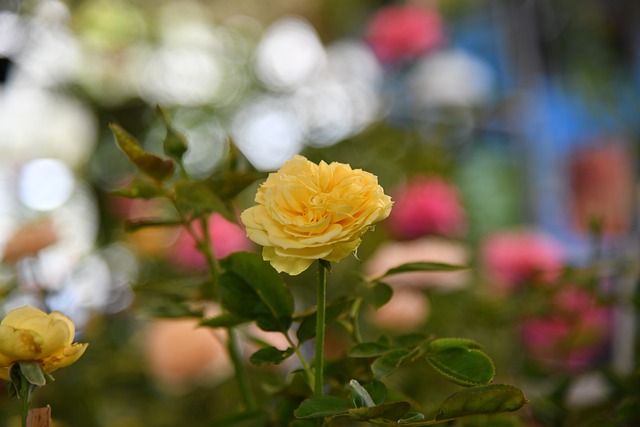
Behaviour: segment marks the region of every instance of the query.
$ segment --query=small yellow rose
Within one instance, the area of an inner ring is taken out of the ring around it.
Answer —
[[[241,214],[241,219],[246,227],[248,238],[263,246],[263,258],[271,263],[277,271],[296,275],[307,269],[317,259],[337,262],[356,250],[361,242],[360,237],[375,223],[384,219],[389,215],[392,205],[391,198],[385,194],[375,175],[359,169],[352,169],[350,165],[335,162],[328,164],[323,161],[317,165],[298,155],[285,163],[276,173],[271,173],[258,190],[254,200],[259,204],[249,208]]]
[[[65,367],[73,363],[81,357],[88,344],[80,343],[73,343],[75,331],[75,326],[71,320],[60,312],[55,312],[47,314],[32,306],[25,306],[10,311],[0,323],[0,378],[10,381],[9,370],[14,363],[23,361],[39,363],[44,372],[51,373],[59,368]]]

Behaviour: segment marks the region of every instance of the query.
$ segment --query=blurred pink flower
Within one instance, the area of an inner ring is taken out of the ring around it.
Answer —
[[[434,9],[412,5],[396,5],[382,8],[375,14],[367,28],[365,38],[378,58],[383,63],[396,63],[406,59],[415,59],[442,45],[444,41],[443,24],[440,16]]]
[[[221,380],[233,374],[233,370],[228,356],[226,352],[225,336],[209,328],[198,327],[199,321],[190,319],[163,319],[154,321],[147,327],[144,343],[144,349],[150,372],[160,382],[175,389],[177,387],[185,387],[194,382]]]
[[[372,320],[374,324],[383,329],[401,332],[408,332],[413,331],[427,320],[430,312],[430,304],[428,298],[421,290],[413,288],[402,287],[394,289],[394,293],[390,301],[379,309],[372,313]]]
[[[436,237],[426,237],[414,240],[399,242],[388,241],[379,246],[375,253],[370,257],[365,265],[366,274],[372,278],[381,275],[391,268],[410,262],[436,262],[457,265],[468,265],[468,250],[464,245],[458,242]],[[428,287],[436,287],[450,289],[460,288],[466,285],[470,279],[468,271],[455,271],[453,272],[411,272],[394,275],[384,279],[385,283],[395,286]]]
[[[587,291],[572,287],[560,291],[553,299],[549,313],[543,316],[533,317],[523,320],[522,331],[526,351],[535,360],[548,369],[574,372],[584,369],[601,354],[609,336],[611,316],[610,310],[606,307],[597,305],[595,299]]]
[[[502,293],[509,293],[527,282],[536,283],[551,283],[560,276],[563,265],[564,252],[560,244],[542,234],[528,230],[518,230],[514,231],[502,231],[486,238],[481,247],[481,255],[484,270],[487,276],[489,288]]]
[[[218,258],[223,258],[234,252],[243,251],[251,251],[254,247],[253,243],[246,237],[246,233],[241,226],[227,220],[219,214],[215,213],[210,217],[208,224],[210,237],[214,254]],[[193,237],[185,230],[181,228],[179,236],[172,248],[171,260],[181,267],[187,269],[206,269],[206,261],[202,254],[197,250]],[[194,223],[197,232],[200,236],[202,232],[198,224]]]
[[[419,176],[414,178],[406,184],[397,188],[393,195],[394,206],[389,217],[385,223],[393,237],[400,239],[411,239],[430,234],[435,234],[447,236],[459,235],[464,229],[466,224],[464,211],[461,205],[456,187],[440,178],[434,177]]]

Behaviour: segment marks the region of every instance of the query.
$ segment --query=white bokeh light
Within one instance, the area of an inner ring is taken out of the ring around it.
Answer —
[[[23,204],[32,209],[39,211],[50,211],[59,208],[68,200],[72,193],[74,186],[74,178],[68,167],[60,161],[55,159],[37,159],[29,162],[24,165],[21,170],[18,183],[18,198]]]
[[[290,104],[274,98],[265,98],[248,105],[241,109],[236,115],[233,120],[231,131],[234,141],[238,147],[251,163],[259,170],[265,171],[278,169],[283,163],[302,149],[304,135],[300,125],[300,119]]]
[[[269,88],[275,90],[287,90],[299,87],[307,82],[321,69],[325,62],[326,56],[324,48],[313,27],[306,22],[300,19],[289,18],[278,21],[268,28],[258,47],[255,60],[256,72],[260,80]]]

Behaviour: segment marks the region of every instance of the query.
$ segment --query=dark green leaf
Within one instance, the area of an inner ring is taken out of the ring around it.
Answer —
[[[376,378],[380,378],[391,373],[405,362],[412,353],[412,351],[408,349],[399,349],[390,351],[377,359],[372,363],[371,368],[373,373]]]
[[[376,282],[369,288],[366,296],[366,300],[376,308],[380,308],[389,302],[393,295],[393,291],[392,287],[385,283],[380,282]]]
[[[317,396],[303,401],[298,408],[294,411],[294,415],[298,418],[319,418],[347,414],[350,406],[346,400],[333,396],[326,395],[328,396]]]
[[[126,232],[134,232],[143,228],[156,227],[172,227],[182,225],[182,221],[174,219],[148,218],[144,219],[128,220],[123,223]]]
[[[372,280],[373,281],[379,281],[386,277],[397,274],[409,272],[446,272],[466,270],[470,267],[436,262],[412,262],[410,263],[406,263],[388,270],[388,271]]]
[[[481,349],[482,347],[480,344],[473,340],[464,338],[439,338],[429,342],[429,350],[435,352],[444,350],[449,348],[458,347],[469,349]]]
[[[286,332],[292,323],[292,316],[294,308],[292,296],[279,275],[268,262],[263,261],[261,256],[255,253],[237,252],[221,260],[221,265],[225,270],[220,279],[222,305],[228,311],[237,316],[255,320],[258,326],[265,331],[273,331]]]
[[[377,342],[363,342],[355,345],[349,352],[349,357],[360,358],[378,357],[384,354],[389,351],[389,347],[385,345],[381,344]]]
[[[425,418],[424,414],[414,411],[408,411],[403,417],[398,420],[398,424],[408,424],[423,421]]]
[[[259,350],[254,353],[250,356],[250,362],[257,366],[261,366],[276,365],[281,363],[291,356],[294,352],[293,348],[288,348],[284,350],[280,350],[274,347],[267,347]]]
[[[32,362],[22,361],[18,363],[21,372],[25,379],[31,384],[38,386],[44,386],[47,382],[43,372],[42,368],[38,362]]]
[[[202,326],[214,328],[223,327],[227,328],[239,325],[250,321],[250,319],[244,318],[231,313],[225,312],[214,317],[203,320],[200,324]]]
[[[411,333],[407,334],[398,336],[393,339],[393,346],[399,348],[412,348],[424,343],[430,338],[427,334],[419,333]]]
[[[135,198],[150,199],[165,196],[164,190],[160,187],[152,182],[139,179],[134,179],[127,188],[122,188],[112,191],[111,194],[129,198]]]
[[[300,324],[296,333],[299,342],[303,342],[315,337],[316,331],[316,308],[305,312],[303,317],[298,317]],[[326,324],[328,325],[332,323],[348,312],[351,306],[352,300],[350,299],[341,299],[331,302],[327,305],[325,314]]]
[[[174,188],[177,208],[184,214],[189,214],[195,217],[199,217],[214,212],[218,212],[230,221],[235,221],[235,217],[230,211],[226,204],[214,193],[210,190],[206,184],[202,181],[181,180],[177,182]]]
[[[175,163],[169,159],[164,159],[154,154],[144,151],[135,138],[117,124],[110,124],[110,127],[115,137],[117,144],[132,162],[146,175],[159,182],[163,182],[173,175],[175,168]]]
[[[409,402],[400,401],[396,402],[385,403],[371,407],[353,408],[349,410],[349,415],[353,418],[359,421],[365,421],[379,418],[389,420],[396,421],[403,417],[409,410],[411,406]]]
[[[380,405],[386,400],[388,392],[387,388],[384,383],[375,379],[371,381],[373,382],[368,383],[363,386],[368,392],[375,404]]]
[[[520,409],[527,401],[521,390],[516,387],[509,385],[496,384],[470,388],[455,393],[448,398],[437,411],[436,420],[442,420],[462,417],[470,415],[491,414],[502,412],[510,412]]]
[[[427,355],[427,360],[435,369],[452,382],[465,386],[470,386],[486,384],[492,380],[495,373],[495,368],[492,361],[486,354],[479,350],[460,347],[451,347],[443,350],[431,352]]]
[[[157,110],[166,127],[166,135],[163,144],[164,153],[181,163],[182,162],[182,158],[188,149],[187,138],[184,134],[175,129],[166,113],[162,108],[158,106]]]

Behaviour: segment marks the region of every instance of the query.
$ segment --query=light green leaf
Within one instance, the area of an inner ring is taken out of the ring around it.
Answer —
[[[406,263],[388,270],[388,271],[372,280],[373,282],[381,280],[389,276],[402,273],[411,272],[446,272],[466,270],[470,268],[466,266],[455,265],[437,262],[413,262],[409,263]]]
[[[254,353],[250,356],[250,360],[254,365],[259,366],[277,365],[283,362],[293,354],[294,354],[293,348],[288,348],[284,350],[280,350],[274,347],[267,347],[259,350]]]
[[[31,384],[37,386],[44,386],[47,382],[43,372],[42,368],[38,362],[32,362],[22,361],[18,363],[21,372],[25,379]]]
[[[428,347],[430,351],[435,352],[444,350],[448,348],[457,347],[469,349],[481,349],[482,347],[480,344],[473,340],[464,338],[438,338],[440,339],[435,339],[429,342]]]
[[[454,383],[465,386],[472,386],[486,384],[492,380],[495,373],[495,368],[493,362],[486,354],[479,350],[460,347],[451,347],[446,349],[431,352],[427,354],[427,360],[438,372]]]
[[[164,159],[154,154],[146,152],[139,144],[136,139],[117,124],[110,124],[110,127],[115,137],[117,144],[132,162],[145,174],[158,182],[163,182],[173,175],[175,168],[175,163],[169,159]]]
[[[219,261],[225,272],[220,276],[220,286],[222,304],[225,309],[234,315],[254,320],[260,328],[266,331],[273,331],[286,332],[292,323],[292,317],[294,309],[293,298],[279,275],[268,262],[263,261],[261,256],[254,253],[236,252]]]
[[[445,400],[437,411],[436,420],[441,420],[457,418],[470,415],[489,414],[504,412],[511,412],[519,409],[528,402],[521,390],[516,387],[509,385],[496,384],[470,388],[455,393]]]
[[[122,188],[112,191],[111,194],[129,198],[135,198],[150,199],[165,196],[164,190],[160,187],[152,182],[147,181],[140,179],[134,179],[127,188]]]
[[[348,413],[349,405],[346,400],[333,396],[325,395],[327,396],[317,396],[303,401],[298,408],[294,411],[294,415],[298,418],[321,418],[330,416],[343,415]]]

